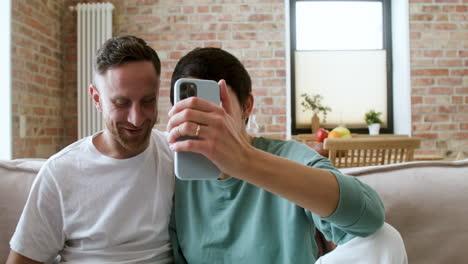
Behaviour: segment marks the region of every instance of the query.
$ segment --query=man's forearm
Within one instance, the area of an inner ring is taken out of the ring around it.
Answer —
[[[248,166],[239,165],[242,171],[237,175],[230,175],[239,178],[282,197],[291,201],[323,217],[327,217],[331,215],[337,207],[340,193],[338,183],[335,176],[330,172],[326,170],[311,167],[301,164],[264,152],[260,150],[254,149],[252,154],[253,158],[249,159]]]

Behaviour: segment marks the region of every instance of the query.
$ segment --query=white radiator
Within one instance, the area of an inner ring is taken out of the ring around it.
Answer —
[[[78,106],[78,139],[91,135],[98,131],[102,130],[104,126],[101,113],[97,111],[89,94],[89,86],[92,82],[93,66],[94,57],[98,48],[108,39],[112,36],[112,11],[115,7],[110,3],[81,3],[69,9],[77,11],[77,94],[78,98],[77,102]]]

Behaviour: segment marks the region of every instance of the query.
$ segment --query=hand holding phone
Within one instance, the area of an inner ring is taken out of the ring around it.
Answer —
[[[186,180],[217,179],[220,175],[220,170],[211,161],[201,154],[193,152],[175,152],[174,157],[175,174],[180,180]],[[215,81],[198,79],[182,78],[177,80],[174,87],[175,92],[174,95],[174,102],[178,102],[187,98],[195,96],[199,97],[216,104],[220,105],[220,92],[218,84]],[[197,139],[193,137],[186,137],[182,136],[177,140]]]

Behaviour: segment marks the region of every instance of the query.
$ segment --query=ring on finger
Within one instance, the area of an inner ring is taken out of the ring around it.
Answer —
[[[200,126],[199,124],[198,124],[196,129],[195,136],[198,137],[200,132],[201,127]]]

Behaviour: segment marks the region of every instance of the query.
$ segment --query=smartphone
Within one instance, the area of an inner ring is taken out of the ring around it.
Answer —
[[[201,154],[192,152],[175,152],[174,157],[175,175],[182,180],[194,180],[217,179],[220,175],[220,170],[211,161]],[[174,89],[175,90],[174,97],[174,102],[178,102],[187,98],[195,96],[199,97],[219,105],[220,103],[220,90],[218,85],[215,81],[198,79],[182,78],[176,81]],[[196,139],[197,138],[182,136],[178,140]]]

